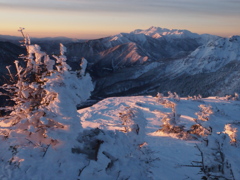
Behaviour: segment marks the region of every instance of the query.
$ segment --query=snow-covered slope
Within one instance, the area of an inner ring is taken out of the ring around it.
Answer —
[[[106,158],[103,152],[106,151],[116,159],[111,169],[108,173],[109,179],[128,177],[131,179],[162,179],[166,180],[183,179],[187,178],[192,179],[200,179],[204,176],[200,168],[193,165],[195,161],[201,161],[201,155],[196,146],[201,147],[202,142],[196,139],[189,140],[182,140],[177,137],[177,133],[167,133],[159,132],[160,126],[164,124],[163,120],[166,114],[171,114],[171,108],[164,107],[164,104],[157,102],[157,98],[148,96],[144,97],[132,97],[108,98],[89,108],[79,110],[82,126],[87,129],[95,128],[99,128],[105,131],[113,131],[117,134],[121,131],[125,131],[127,126],[130,130],[125,132],[129,139],[138,143],[139,147],[134,152],[116,151],[119,144],[108,146],[108,141],[103,143],[98,151],[99,159]],[[173,101],[176,105],[177,113],[181,115],[176,126],[184,126],[186,132],[196,123],[194,119],[199,117],[195,113],[201,111],[200,105],[208,106],[212,107],[213,113],[207,122],[203,122],[212,128],[213,134],[208,136],[209,144],[216,140],[221,133],[226,133],[227,136],[226,123],[230,127],[235,128],[239,128],[239,120],[236,118],[240,115],[238,110],[240,106],[239,101],[228,101],[223,98],[217,99],[214,96],[209,98],[197,100],[188,100],[182,97],[179,102]],[[228,140],[221,140],[224,144],[225,161],[233,166],[235,179],[240,178],[240,171],[239,167],[240,157],[238,154],[240,141],[237,139],[237,145],[230,144],[229,137]],[[104,172],[104,168],[100,165],[95,169],[99,171],[94,174],[91,168],[91,162],[88,168],[87,166],[82,173],[83,179],[87,179],[88,175],[92,172],[92,178],[97,177],[97,175],[101,180],[101,176]],[[142,169],[136,169],[136,163],[146,170],[147,176],[140,176],[134,172],[136,171],[142,172]],[[205,166],[209,167],[218,162],[206,162]],[[133,133],[137,124],[139,128],[139,135]],[[123,116],[128,119],[128,125],[123,122]],[[138,151],[142,151],[142,155],[138,157]],[[125,148],[126,142],[123,143],[121,148]],[[125,165],[126,161],[130,163],[126,166],[120,166]],[[231,175],[225,175],[233,179]],[[239,133],[236,137],[240,138]],[[206,150],[211,147],[205,147]],[[127,169],[131,169],[130,173]],[[167,99],[172,101],[174,99]],[[122,158],[123,156],[128,158]]]
[[[176,56],[179,58],[173,59],[162,59],[157,62],[148,62],[140,66],[129,67],[119,70],[108,76],[98,79],[97,83],[100,84],[104,93],[118,95],[119,89],[123,92],[121,96],[128,93],[133,94],[145,94],[146,92],[156,94],[158,91],[166,93],[168,91],[175,91],[184,96],[200,94],[204,96],[218,95],[223,96],[227,94],[232,94],[235,92],[240,92],[240,87],[239,82],[240,72],[239,68],[240,62],[240,36],[234,36],[230,38],[222,38],[218,37],[199,47],[187,56],[183,58],[179,55]],[[136,78],[134,80],[134,74],[141,74]],[[127,74],[124,81],[124,73]],[[101,91],[99,88],[95,90]],[[112,89],[118,87],[114,90]]]
[[[53,132],[56,139],[62,139],[61,146],[47,146],[43,144],[34,145],[31,142],[23,144],[19,142],[17,146],[11,146],[16,140],[12,138],[13,134],[6,138],[1,138],[0,155],[0,179],[6,180],[33,179],[41,180],[60,179],[67,179],[72,180],[77,179],[86,180],[91,179],[108,180],[117,179],[164,180],[213,178],[235,180],[240,178],[240,157],[239,155],[240,135],[238,131],[240,124],[238,117],[240,116],[240,101],[223,98],[210,97],[206,99],[197,98],[197,97],[191,99],[183,98],[179,99],[176,95],[170,94],[171,98],[146,96],[108,98],[88,108],[82,109],[78,111],[79,123],[81,123],[82,128],[70,132],[65,130]],[[72,135],[66,138],[64,133]],[[5,157],[13,157],[8,161]],[[71,113],[67,115],[71,118]]]
[[[203,73],[215,72],[229,63],[235,61],[240,61],[240,36],[233,36],[230,38],[220,38],[214,41],[211,41],[205,45],[201,46],[191,53],[187,58],[177,61],[178,64],[171,66],[175,68],[181,64],[181,69],[178,71],[185,72],[186,72],[192,75],[196,74]]]
[[[116,70],[117,68],[121,68],[135,64],[142,64],[151,61],[156,61],[166,59],[186,56],[193,51],[198,47],[208,41],[218,37],[211,35],[201,35],[185,30],[172,30],[159,28],[155,27],[152,27],[146,30],[136,30],[130,33],[122,33],[112,36],[95,40],[91,40],[86,42],[80,43],[73,43],[68,46],[69,51],[68,55],[70,56],[74,54],[76,56],[81,54],[83,56],[88,59],[90,63],[96,64],[94,67],[98,69],[102,68]],[[117,60],[119,62],[117,67],[112,67],[106,62],[112,59]],[[137,54],[136,56],[132,56],[130,62],[126,63],[125,58],[130,54]],[[122,48],[119,48],[123,46],[125,47],[123,53]],[[142,61],[143,58],[147,59],[147,61]],[[110,55],[111,59],[109,59]],[[101,72],[99,75],[101,76]]]
[[[234,92],[240,92],[240,87],[239,82],[240,72],[239,68],[240,62],[240,36],[234,36],[230,38],[219,38],[199,47],[189,55],[185,58],[180,58],[177,60],[165,63],[165,67],[160,70],[165,72],[162,74],[162,78],[158,78],[159,88],[155,91],[165,92],[169,90],[171,91],[175,91],[184,96],[200,94],[206,96],[216,95],[223,96],[227,94],[234,94]]]

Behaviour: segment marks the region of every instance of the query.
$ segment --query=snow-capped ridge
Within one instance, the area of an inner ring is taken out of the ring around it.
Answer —
[[[168,78],[173,79],[179,78],[180,79],[184,79],[181,83],[186,83],[185,81],[191,82],[192,85],[188,85],[190,89],[196,89],[193,91],[199,91],[206,96],[212,95],[216,95],[223,96],[226,94],[234,94],[234,92],[239,92],[239,81],[240,73],[239,75],[240,57],[240,42],[239,36],[235,36],[228,38],[218,38],[207,43],[199,47],[189,55],[185,58],[181,58],[173,62],[167,66],[166,74],[165,74]],[[191,77],[189,78],[182,78],[184,77]]]
[[[187,63],[189,63],[190,67],[195,67],[193,71],[189,70],[186,70],[194,74],[201,72],[199,71],[206,72],[212,72],[216,71],[227,64],[233,61],[240,61],[240,36],[233,36],[229,38],[220,38],[214,41],[210,41],[205,45],[201,46],[191,53],[185,61]],[[198,67],[198,69],[195,68]]]
[[[153,26],[145,30],[139,29],[133,30],[135,31],[130,32],[131,35],[135,35],[143,34],[147,36],[151,37],[155,39],[161,39],[163,38],[167,40],[167,41],[171,41],[175,39],[185,39],[183,38],[190,39],[196,39],[199,43],[204,44],[211,40],[215,40],[220,37],[218,36],[207,34],[200,34],[194,33],[188,30],[180,29],[170,29],[158,27]]]
[[[162,28],[153,26],[145,30],[138,29],[134,31],[133,31],[129,34],[144,34],[148,36],[150,36],[154,38],[160,38],[164,36],[175,36],[176,38],[179,37],[184,37],[195,38],[199,35],[195,33],[193,33],[187,30],[173,29]]]

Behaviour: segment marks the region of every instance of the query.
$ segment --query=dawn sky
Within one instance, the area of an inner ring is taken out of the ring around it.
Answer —
[[[186,29],[198,33],[208,33],[223,36],[240,35],[240,0],[0,0],[0,34],[5,35],[20,35],[17,30],[20,27],[24,27],[31,37],[50,37],[63,36],[75,38],[89,39],[102,37],[117,34],[121,32],[130,32],[136,29],[146,29],[151,26],[155,26],[172,29]]]

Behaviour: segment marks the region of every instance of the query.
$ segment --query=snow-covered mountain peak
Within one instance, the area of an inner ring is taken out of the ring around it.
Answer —
[[[157,27],[153,26],[149,28],[149,29],[141,31],[143,32],[140,32],[146,35],[152,36],[156,34],[157,34],[161,35],[170,31],[169,29],[165,28]]]
[[[134,31],[131,32],[131,34],[143,34],[147,36],[151,36],[151,37],[156,39],[160,38],[164,36],[170,36],[178,38],[183,38],[187,37],[192,38],[198,38],[199,36],[198,34],[194,33],[191,32],[187,30],[173,29],[162,28],[153,26],[145,30],[138,29]]]
[[[147,41],[151,41],[151,43],[155,44],[160,42],[162,40],[172,43],[176,40],[180,40],[181,41],[184,39],[192,39],[193,41],[197,40],[200,46],[201,45],[207,43],[208,41],[215,40],[220,37],[206,34],[200,35],[196,33],[193,33],[187,30],[174,29],[170,29],[153,26],[149,28],[144,30],[140,29],[137,29],[129,33],[121,33],[105,38],[104,42],[108,44],[108,47],[111,47],[113,45],[126,44],[124,43],[134,42],[138,44],[139,45],[144,45]],[[158,42],[156,41],[161,40]]]

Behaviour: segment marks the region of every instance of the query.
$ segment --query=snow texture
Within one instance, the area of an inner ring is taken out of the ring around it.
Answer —
[[[240,105],[239,101],[226,100],[223,98],[210,97],[205,99],[195,100],[185,98],[181,98],[177,101],[161,96],[162,100],[177,105],[176,111],[180,116],[175,126],[184,126],[183,130],[187,132],[196,124],[197,112],[202,112],[202,108],[212,106],[212,113],[209,113],[209,120],[201,122],[203,127],[212,127],[212,134],[205,137],[197,136],[191,139],[184,139],[180,138],[174,133],[160,132],[159,130],[164,123],[162,118],[173,111],[171,107],[159,101],[159,98],[148,96],[137,96],[135,97],[118,97],[108,98],[88,108],[78,110],[79,123],[78,128],[69,128],[69,130],[55,131],[55,138],[61,139],[62,144],[57,146],[35,145],[30,143],[12,145],[14,138],[1,138],[1,164],[0,175],[1,179],[38,179],[100,179],[104,180],[111,179],[167,179],[171,180],[176,179],[200,179],[206,176],[202,170],[200,161],[204,159],[204,167],[208,167],[212,176],[223,176],[229,179],[239,179],[240,175],[239,162],[240,162],[239,149],[239,134],[236,132],[239,127],[239,121],[237,117],[240,115],[239,109]],[[218,150],[212,150],[218,148],[217,142],[223,143],[219,152],[224,153],[223,168],[216,158],[218,155]],[[65,111],[64,117],[72,117],[72,111]],[[78,122],[73,123],[73,118],[68,126],[76,126]],[[224,175],[217,169],[225,168]],[[62,107],[68,109],[68,104],[63,103]],[[1,129],[4,129],[3,123],[1,121]],[[206,139],[210,143],[206,147]],[[199,162],[196,166],[193,164]]]

